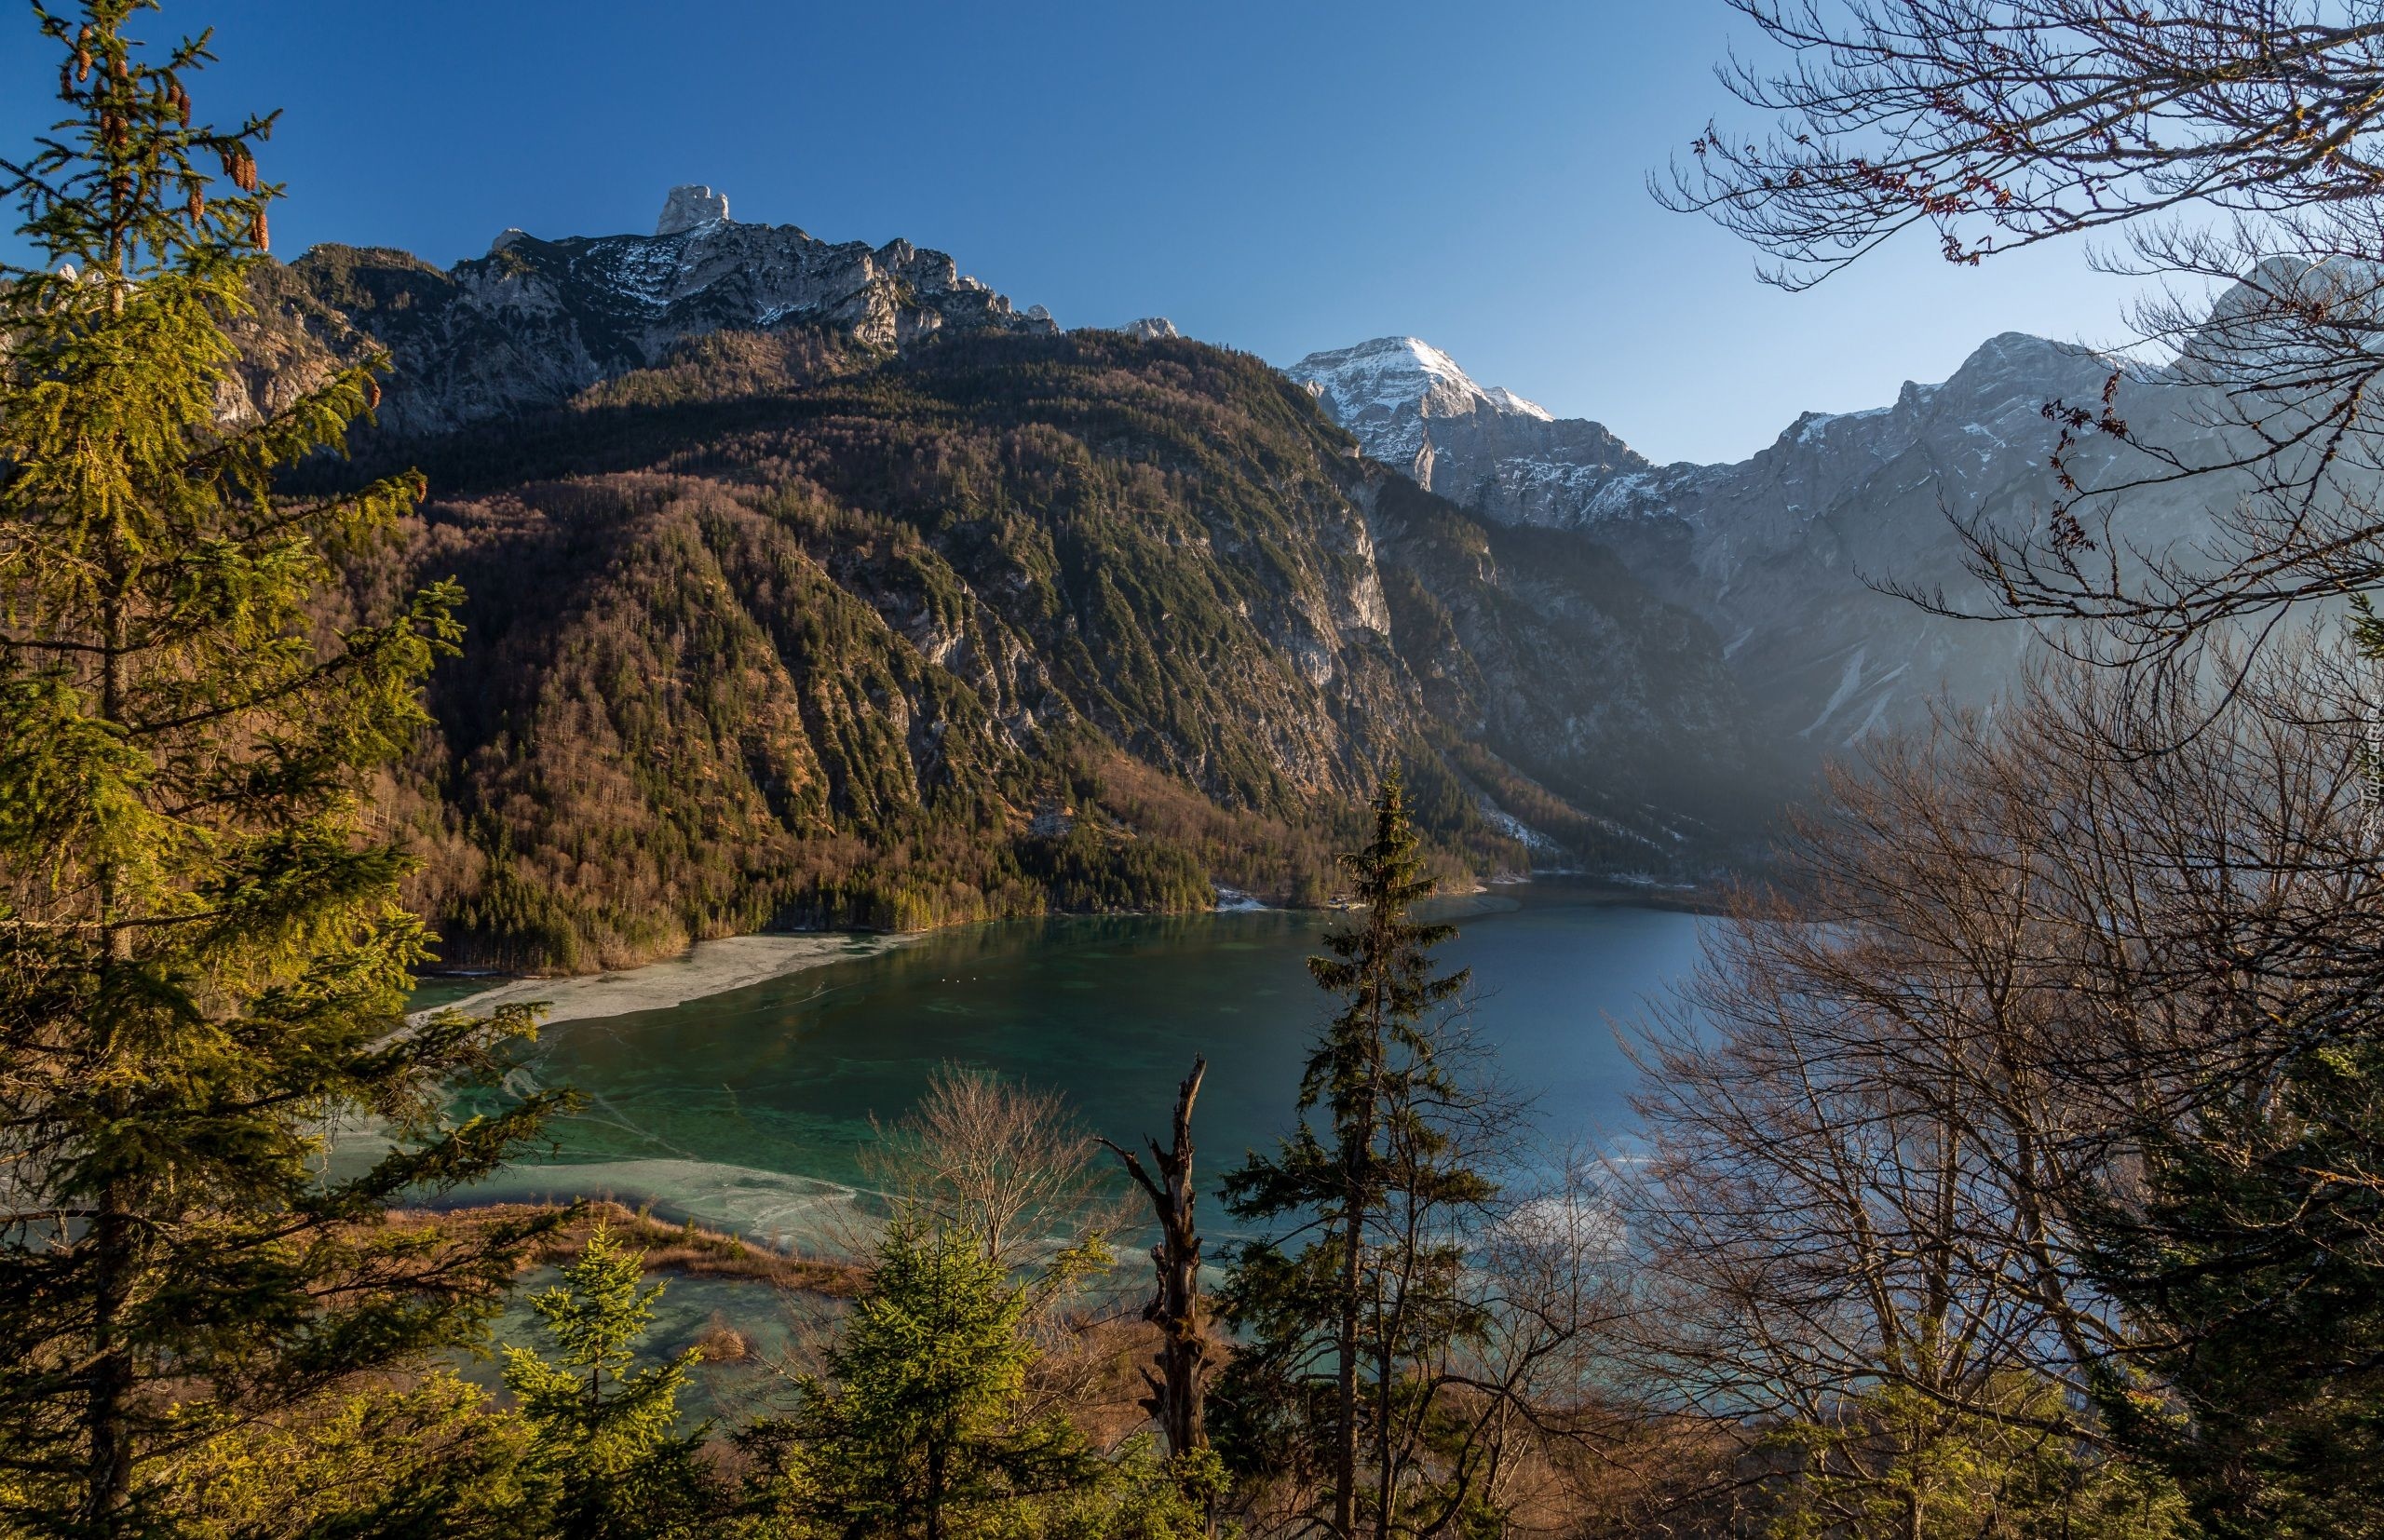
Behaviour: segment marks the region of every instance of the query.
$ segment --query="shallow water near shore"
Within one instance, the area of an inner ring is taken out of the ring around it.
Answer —
[[[1291,1127],[1301,1061],[1332,1004],[1309,980],[1304,963],[1338,915],[1269,912],[1176,917],[1077,917],[970,926],[661,1009],[556,1023],[522,1057],[514,1087],[575,1086],[587,1103],[556,1125],[557,1154],[519,1166],[467,1196],[482,1199],[607,1196],[779,1243],[816,1243],[860,1182],[855,1152],[871,1138],[871,1120],[898,1118],[944,1060],[973,1064],[1064,1093],[1093,1129],[1126,1142],[1166,1127],[1175,1087],[1197,1052],[1211,1064],[1195,1125],[1205,1184]],[[1460,936],[1442,955],[1474,971],[1470,1022],[1507,1081],[1530,1097],[1542,1137],[1600,1143],[1628,1133],[1632,1068],[1613,1027],[1689,969],[1695,958],[1700,918],[1618,900],[1611,892],[1544,884],[1454,903]]]

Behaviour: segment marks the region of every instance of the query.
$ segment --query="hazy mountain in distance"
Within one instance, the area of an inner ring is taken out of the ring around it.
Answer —
[[[2058,432],[2042,409],[2054,399],[2097,404],[2114,364],[2091,351],[2011,332],[1984,342],[1946,382],[1905,385],[1891,405],[1848,414],[1806,413],[1754,456],[1731,465],[1653,464],[1597,422],[1562,419],[1508,391],[1478,385],[1446,355],[1414,338],[1387,338],[1307,357],[1287,370],[1375,457],[1499,525],[1572,530],[1606,547],[1658,594],[1694,612],[1714,628],[1765,738],[1813,758],[1879,727],[1917,724],[1936,692],[1980,702],[2013,678],[2033,638],[2025,626],[1947,619],[1876,590],[1876,582],[1942,591],[1957,605],[1984,605],[1950,518],[1983,518],[2003,528],[2036,528],[2056,494],[2048,463]],[[2213,480],[2132,494],[2126,508],[2132,536],[2155,545],[2206,530],[2209,507],[2233,490]],[[2192,420],[2190,391],[2133,378],[2122,386],[2120,408],[2154,442],[2207,432]],[[2115,451],[2089,443],[2080,458],[2100,465]]]

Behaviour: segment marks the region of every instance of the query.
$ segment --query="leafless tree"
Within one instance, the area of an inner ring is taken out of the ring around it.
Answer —
[[[2077,1215],[2095,1205],[2128,1202],[2142,1141],[2373,1016],[2384,956],[2384,904],[2360,835],[2357,676],[2339,649],[2305,631],[2247,674],[2257,686],[2223,700],[2149,697],[2090,669],[2052,673],[1993,719],[1949,714],[1930,738],[1876,743],[1790,841],[1781,885],[1741,897],[1689,991],[1648,1023],[1642,1111],[1653,1141],[1632,1219],[1650,1264],[1641,1277],[1642,1362],[1667,1386],[1729,1425],[1836,1429],[1890,1407],[1901,1446],[1835,1442],[1832,1470],[1869,1493],[1909,1473],[1912,1440],[1954,1437],[1996,1444],[2007,1463],[2095,1447],[2104,1432],[2089,1409],[2096,1373],[2153,1345],[2098,1292],[2081,1253]]]
[[[1468,1244],[1468,1294],[1479,1315],[1479,1331],[1445,1343],[1428,1369],[1440,1381],[1444,1450],[1480,1469],[1479,1489],[1516,1533],[1570,1532],[1593,1511],[1644,1506],[1679,1465],[1667,1417],[1651,1415],[1607,1382],[1614,1366],[1609,1339],[1630,1308],[1633,1260],[1625,1240],[1627,1223],[1611,1164],[1584,1148],[1537,1151],[1510,1164],[1500,1204],[1474,1228]]]
[[[2080,655],[2186,665],[2147,680],[2174,688],[2201,673],[2206,634],[2235,623],[2271,628],[2281,607],[2371,588],[2384,575],[2384,462],[2375,393],[2384,357],[2384,7],[2369,0],[1731,0],[1768,44],[1722,71],[1727,88],[1769,123],[1755,131],[1710,127],[1658,191],[1673,207],[1708,213],[1764,252],[1768,279],[1795,289],[1822,281],[1903,232],[1921,231],[1960,265],[2041,242],[2107,231],[2096,261],[2161,282],[2133,318],[2137,352],[2156,367],[2114,367],[2100,399],[2044,403],[2058,493],[2028,528],[1962,527],[1989,614],[2091,622]],[[2218,515],[2209,536],[2176,547],[2134,540],[2122,515],[2132,493],[2189,480]],[[1955,613],[1980,608],[1963,595],[1912,594]]]
[[[2384,7],[2368,0],[1730,0],[1786,57],[1779,68],[1736,59],[1722,73],[1737,98],[1775,120],[1768,132],[1708,130],[1669,185],[1672,202],[1709,212],[1773,258],[1772,278],[1795,288],[1818,282],[1906,229],[1928,230],[1955,262],[2199,206],[2257,216],[2370,198],[2384,191],[2384,159],[2376,153],[2384,107]]]
[[[1206,1070],[1205,1059],[1196,1057],[1191,1072],[1179,1086],[1169,1144],[1148,1141],[1156,1177],[1133,1150],[1102,1140],[1150,1201],[1160,1235],[1151,1250],[1156,1288],[1144,1315],[1161,1333],[1155,1372],[1143,1371],[1148,1394],[1143,1404],[1160,1427],[1172,1456],[1188,1456],[1208,1447],[1203,1407],[1212,1350],[1200,1304],[1201,1243],[1199,1237],[1191,1117]]]
[[[1816,283],[1915,226],[1964,265],[2024,245],[2106,231],[2094,261],[2158,283],[2097,397],[2043,403],[2054,492],[2034,520],[1997,528],[1953,510],[1985,599],[1903,590],[1930,608],[2034,619],[2086,670],[2056,672],[1993,720],[1951,720],[1930,744],[1888,750],[1837,786],[1832,819],[1804,831],[1794,898],[1751,900],[1717,950],[1699,994],[1724,1030],[1700,1041],[1678,1015],[1659,1033],[1651,1115],[1663,1129],[1646,1217],[1685,1320],[1682,1360],[1718,1386],[1776,1384],[1775,1415],[1812,1423],[1875,1385],[1975,1427],[2037,1429],[2076,1449],[2101,1438],[2086,1391],[2124,1425],[2134,1414],[2108,1391],[2130,1366],[2169,1365],[2185,1397],[2206,1320],[2156,1304],[2088,1248],[2096,1228],[2174,1240],[2137,1189],[2180,1147],[2240,1171],[2265,1196],[2309,1191],[2325,1200],[2197,1221],[2272,1257],[2311,1256],[2358,1276],[2384,1249],[2364,1219],[2358,1114],[2321,1155],[2301,1149],[2292,1105],[2312,1065],[2364,1053],[2384,974],[2369,723],[2384,636],[2364,601],[2384,579],[2384,6],[2364,0],[1733,0],[1786,62],[1733,64],[1725,78],[1770,129],[1702,135],[1663,195],[1746,236],[1788,288]],[[2166,501],[2210,510],[2203,535],[2164,540],[2143,520]],[[2304,1384],[2348,1396],[2340,1365],[2277,1344]],[[2310,615],[2348,599],[2357,622],[2336,646]],[[2014,1373],[2060,1385],[2058,1397],[2001,1395]],[[2099,1277],[2139,1306],[2125,1314],[2095,1290]],[[1784,1213],[1752,1208],[1758,1192],[1787,1195]],[[2255,1266],[2239,1275],[2247,1297],[2270,1285]]]
[[[919,1102],[861,1152],[861,1171],[891,1202],[914,1207],[938,1225],[973,1237],[986,1259],[1008,1267],[1040,1260],[1108,1229],[1113,1204],[1102,1173],[1101,1147],[1060,1094],[1033,1088],[980,1069],[947,1062],[933,1072]]]

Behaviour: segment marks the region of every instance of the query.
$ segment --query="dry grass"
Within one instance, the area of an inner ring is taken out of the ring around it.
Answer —
[[[523,1267],[566,1264],[580,1255],[594,1226],[603,1221],[618,1242],[643,1251],[645,1271],[751,1280],[783,1290],[834,1298],[851,1298],[861,1287],[864,1270],[852,1263],[797,1256],[730,1234],[692,1223],[672,1223],[611,1200],[578,1205],[570,1222],[524,1256]],[[562,1205],[499,1204],[440,1211],[399,1209],[390,1216],[398,1225],[498,1222],[564,1211]]]
[[[695,1344],[701,1353],[703,1362],[713,1364],[740,1363],[754,1356],[754,1346],[744,1333],[730,1326],[719,1313],[715,1312],[706,1328],[698,1337]]]

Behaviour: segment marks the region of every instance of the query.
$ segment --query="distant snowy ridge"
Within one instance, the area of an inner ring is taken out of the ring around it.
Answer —
[[[1416,337],[1385,337],[1349,348],[1311,354],[1286,371],[1294,378],[1312,385],[1339,420],[1465,416],[1483,411],[1554,421],[1551,412],[1502,387],[1483,388],[1446,354]]]
[[[1477,383],[1447,354],[1418,338],[1388,337],[1308,356],[1286,369],[1375,458],[1479,513],[1504,523],[1575,530],[1612,550],[1634,575],[1731,639],[1726,655],[1767,736],[1825,752],[1883,727],[1918,724],[1938,691],[1982,701],[2013,678],[2031,634],[2024,628],[1954,622],[1876,590],[1891,582],[1984,603],[1948,517],[1984,516],[1999,526],[2026,528],[2054,498],[2046,463],[2058,430],[2042,411],[2052,399],[2096,400],[2115,364],[2093,352],[2015,332],[1991,337],[1944,384],[1906,384],[1891,404],[1849,413],[1806,412],[1760,453],[1736,465],[1653,464],[1597,422],[1558,418],[1509,391]],[[2152,490],[2130,500],[2134,533],[2155,543],[2204,532],[2228,489],[2206,483]],[[2135,377],[2121,387],[2123,416],[2171,439],[2201,433],[2186,387]],[[2099,443],[2081,452],[2090,457],[2122,453]]]

